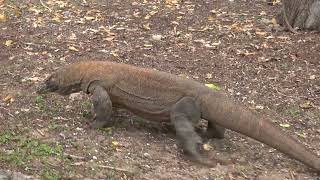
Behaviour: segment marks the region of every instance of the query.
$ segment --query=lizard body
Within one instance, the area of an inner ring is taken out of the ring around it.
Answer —
[[[87,61],[73,64],[59,70],[48,78],[38,92],[39,93],[56,92],[62,95],[67,95],[71,93],[81,91],[92,94],[93,105],[96,117],[92,124],[92,127],[99,128],[107,125],[111,115],[112,107],[119,107],[128,109],[137,115],[150,120],[157,121],[167,121],[172,122],[176,130],[176,134],[185,152],[190,155],[193,160],[205,164],[210,165],[207,159],[201,156],[198,152],[198,146],[202,141],[199,135],[195,132],[193,124],[202,118],[208,121],[208,127],[207,132],[211,137],[220,138],[224,137],[225,128],[235,131],[255,139],[272,147],[300,161],[319,172],[320,170],[320,158],[314,153],[306,148],[300,143],[292,137],[288,136],[279,128],[273,125],[270,120],[260,117],[255,113],[244,108],[230,100],[221,93],[213,90],[195,81],[178,77],[171,74],[154,70],[122,64],[100,61]]]

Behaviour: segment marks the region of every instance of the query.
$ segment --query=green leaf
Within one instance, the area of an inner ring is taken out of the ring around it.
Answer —
[[[306,136],[307,138],[306,133],[300,133],[296,132],[296,133],[299,137],[306,138]]]
[[[213,84],[206,84],[204,85],[215,91],[219,91],[220,89],[221,88],[217,85]]]
[[[291,127],[290,126],[290,124],[280,124],[280,127],[287,128]]]

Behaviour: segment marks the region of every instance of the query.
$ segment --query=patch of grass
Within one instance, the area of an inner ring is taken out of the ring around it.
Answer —
[[[58,180],[62,179],[62,178],[59,173],[60,172],[58,172],[55,170],[51,168],[45,167],[41,174],[44,180]]]
[[[69,140],[69,142],[74,148],[79,149],[80,148],[80,144],[77,142],[73,140]]]
[[[0,152],[0,161],[3,161],[8,162],[12,164],[17,166],[24,167],[33,159],[32,156],[24,154],[22,154],[18,151],[14,150],[13,151],[5,152]]]
[[[57,108],[62,106],[58,105],[48,107],[50,106],[48,106],[46,101],[43,96],[39,95],[34,98],[34,102],[39,108],[42,113],[47,115],[51,117],[59,116],[58,115],[59,109]]]
[[[140,127],[145,127],[146,123],[145,119],[144,119],[140,117],[137,116],[133,118],[135,119],[133,120],[135,124],[139,125],[137,126]]]
[[[93,107],[92,103],[90,101],[86,101],[82,104],[82,108],[85,109],[81,114],[83,115],[81,116],[87,119],[89,119],[93,118],[93,115],[91,111]]]
[[[218,176],[213,179],[215,180],[222,180],[223,178]]]
[[[115,128],[113,127],[107,127],[105,128],[100,128],[99,130],[108,135],[108,136],[112,136],[114,134]]]
[[[30,154],[34,156],[42,156],[61,155],[61,154],[63,150],[62,146],[58,145],[50,145],[45,143],[41,143],[40,141],[32,139],[31,140],[27,139],[22,139],[18,142],[18,146],[25,149],[29,150]]]
[[[213,179],[215,180],[222,180],[224,178],[222,177],[218,176]]]
[[[90,171],[89,172],[91,176],[92,174],[93,178],[100,170],[101,168],[98,166],[99,165],[94,162],[91,162],[90,165],[89,169]]]
[[[108,179],[112,180],[116,179],[115,175],[116,177],[116,171],[112,170],[109,171],[107,171],[106,176]]]
[[[37,96],[36,96],[34,100],[34,101],[40,108],[44,106],[45,102],[45,101],[43,97],[44,96],[39,96],[41,95]]]
[[[85,110],[81,112],[82,117],[86,119],[90,119],[93,118],[93,113],[92,115],[91,111],[90,111]]]
[[[299,108],[295,107],[290,107],[285,113],[285,114],[295,118],[300,116],[300,112]]]
[[[7,132],[0,135],[0,145],[9,143],[9,140],[10,142],[13,138],[13,135],[10,133]]]
[[[63,147],[60,145],[44,143],[36,139],[28,139],[24,137],[20,134],[19,136],[9,132],[5,132],[0,135],[0,145],[4,144],[6,145],[5,150],[0,150],[0,161],[4,161],[13,165],[22,167],[26,167],[26,165],[31,164],[33,159],[36,159],[44,162],[47,157],[62,158]]]
[[[57,123],[55,120],[54,121],[50,121],[52,122],[48,125],[48,130],[52,131],[57,130],[63,131],[67,129],[65,126],[58,124]]]
[[[280,69],[283,70],[288,70],[289,67],[287,63],[282,63],[284,64],[280,64]]]

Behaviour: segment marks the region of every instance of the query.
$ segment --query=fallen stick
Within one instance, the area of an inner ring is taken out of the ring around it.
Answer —
[[[44,4],[42,0],[40,0],[41,5],[47,9],[50,11],[48,12],[52,12],[52,9],[48,7],[48,6]]]
[[[99,167],[109,169],[117,171],[119,171],[132,174],[134,173],[132,171],[121,168],[114,167],[110,166],[102,165],[97,166]]]

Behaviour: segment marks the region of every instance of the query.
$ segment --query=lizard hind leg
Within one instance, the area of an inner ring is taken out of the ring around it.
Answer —
[[[202,140],[200,136],[196,133],[193,125],[195,121],[199,121],[201,115],[199,106],[196,102],[194,98],[190,97],[184,97],[175,104],[171,109],[170,118],[176,130],[176,134],[179,140],[184,151],[192,161],[194,161],[204,165],[214,167],[216,164],[216,162],[203,157],[199,152],[200,148],[202,144]]]
[[[93,105],[93,110],[95,115],[94,119],[90,124],[91,127],[94,128],[102,128],[108,126],[110,121],[109,121],[111,117],[112,111],[112,103],[108,94],[106,90],[102,87],[98,85],[93,84],[88,88],[88,92],[92,94],[92,98],[91,98]]]

